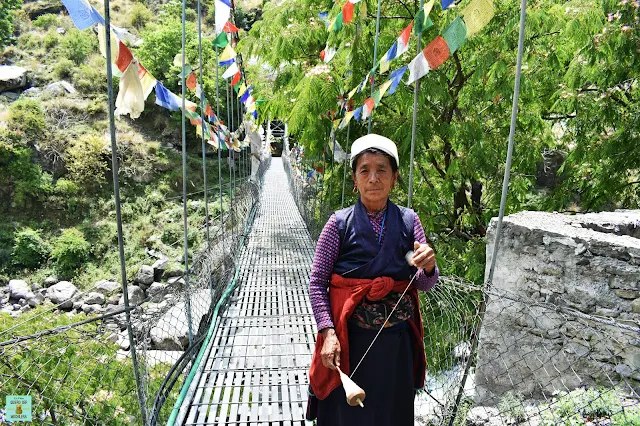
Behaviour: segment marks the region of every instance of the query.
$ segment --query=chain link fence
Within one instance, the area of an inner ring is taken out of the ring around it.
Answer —
[[[213,308],[221,299],[235,271],[238,250],[257,207],[259,188],[269,163],[269,158],[260,164],[257,179],[233,179],[224,188],[223,216],[209,218],[210,240],[191,259],[188,274],[183,271],[171,271],[166,283],[154,282],[141,291],[139,285],[128,287],[130,306],[126,310],[121,295],[119,305],[112,305],[101,315],[75,315],[67,308],[76,306],[81,312],[84,294],[65,299],[54,305],[48,302],[28,313],[0,322],[0,396],[31,395],[34,425],[81,424],[85,425],[156,424],[166,423],[191,365],[211,324]],[[122,286],[116,283],[102,286],[103,298],[115,297]],[[135,347],[135,366],[128,331],[130,327]],[[0,424],[8,424],[4,413],[0,413]],[[238,176],[248,176],[248,170],[242,170]],[[238,164],[248,169],[248,161]],[[203,223],[197,232],[204,229]]]
[[[571,307],[561,299],[543,303],[537,298],[499,288],[489,288],[454,277],[440,277],[438,285],[431,291],[420,295],[428,369],[425,388],[415,394],[415,426],[438,425],[640,425],[640,315],[619,316],[614,312],[596,316]],[[294,148],[284,156],[284,162],[296,203],[313,237],[317,238],[330,214],[337,208],[328,195],[330,186],[326,174],[314,172],[314,164]],[[332,186],[343,186],[338,172]]]

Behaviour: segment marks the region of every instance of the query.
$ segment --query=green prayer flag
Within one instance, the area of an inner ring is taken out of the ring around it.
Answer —
[[[184,73],[184,75],[185,79],[193,72],[191,67],[189,64],[185,64]],[[183,77],[183,73],[182,71],[177,75],[181,78]]]
[[[379,103],[381,98],[379,90],[375,90],[373,94],[373,97],[376,107]]]
[[[414,32],[417,36],[429,28],[434,25],[430,17],[425,16],[424,8],[418,12],[415,18],[414,28]]]
[[[333,29],[335,32],[340,31],[343,25],[343,15],[341,11],[336,17],[334,23]]]
[[[446,41],[449,48],[450,55],[452,54],[460,48],[466,39],[467,30],[464,22],[461,17],[458,17],[443,31],[442,36]]]
[[[227,35],[223,30],[214,40],[212,43],[214,47],[217,47],[223,49],[228,45],[228,40]]]

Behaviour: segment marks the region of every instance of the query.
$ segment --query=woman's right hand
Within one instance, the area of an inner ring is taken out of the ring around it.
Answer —
[[[321,331],[324,338],[323,346],[321,352],[321,357],[323,365],[327,368],[334,370],[340,367],[340,351],[341,353],[340,343],[333,328],[327,328]]]

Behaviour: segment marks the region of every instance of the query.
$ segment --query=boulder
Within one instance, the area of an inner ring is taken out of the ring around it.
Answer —
[[[64,8],[61,2],[54,0],[25,0],[22,8],[28,15],[31,20],[35,20],[40,16],[46,14],[58,14],[62,12]]]
[[[99,304],[90,304],[84,303],[81,305],[81,309],[85,314],[89,315],[94,314],[99,314],[103,313],[103,309],[101,305]]]
[[[138,286],[129,286],[128,289],[128,298],[129,306],[135,305],[143,301],[145,297],[143,290]],[[124,305],[124,296],[121,296],[119,300],[119,305]]]
[[[117,294],[110,296],[107,300],[107,304],[109,305],[113,305],[117,306],[119,302],[121,296],[118,294]]]
[[[24,68],[18,66],[0,65],[0,92],[3,92],[17,89],[21,89],[27,86],[27,70]]]
[[[51,275],[46,278],[45,279],[43,283],[44,287],[49,287],[59,282],[60,281],[58,277],[54,275]]]
[[[66,95],[67,93],[71,94],[75,94],[77,92],[75,88],[69,83],[65,81],[58,81],[60,82],[55,82],[48,85],[44,88],[43,93],[51,97],[54,97]]]
[[[53,303],[59,306],[60,309],[71,309],[73,306],[73,302],[72,297],[76,294],[78,290],[71,282],[66,281],[62,281],[48,288],[47,293],[47,298]]]
[[[36,87],[32,87],[28,89],[27,89],[22,93],[24,97],[29,97],[33,98],[37,97],[41,94],[42,90],[40,88]]]
[[[154,280],[160,280],[166,270],[169,263],[169,259],[167,258],[161,258],[156,261],[151,267],[153,268],[154,274],[153,273]]]
[[[159,282],[153,282],[147,291],[147,295],[155,302],[159,302],[163,300],[164,296],[166,295],[169,290],[167,285]]]
[[[33,292],[31,291],[31,287],[23,280],[9,280],[9,291],[11,299],[16,300],[26,299],[33,296]]]
[[[188,334],[189,332],[184,303],[178,303],[170,309],[163,315],[155,326],[151,330],[151,339],[155,349],[166,350],[176,350],[181,351],[188,347],[189,341]]]
[[[97,292],[91,292],[90,291],[84,300],[84,304],[91,305],[96,304],[100,305],[104,304],[105,300],[105,296],[101,293]]]
[[[119,283],[109,280],[104,280],[99,282],[94,285],[93,290],[102,294],[107,297],[111,296],[120,291],[121,287]]]
[[[151,266],[143,265],[137,273],[134,282],[148,286],[154,282],[154,268]]]
[[[0,95],[1,96],[5,97],[9,102],[13,102],[17,100],[20,96],[20,94],[15,92],[2,92]]]
[[[44,295],[39,292],[34,294],[34,296],[27,299],[27,304],[32,307],[35,307],[41,304],[44,300]]]

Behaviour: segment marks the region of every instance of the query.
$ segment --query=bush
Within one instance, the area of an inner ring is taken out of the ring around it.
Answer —
[[[53,242],[53,249],[51,253],[51,257],[55,264],[57,270],[65,277],[70,277],[74,275],[77,270],[89,259],[90,249],[90,245],[85,239],[83,234],[75,228],[69,228],[62,231],[62,234]]]
[[[63,57],[73,61],[76,65],[80,65],[85,61],[89,54],[96,50],[97,44],[94,36],[85,32],[82,32],[76,29],[70,29],[62,39],[60,45],[60,52]]]
[[[9,106],[9,121],[8,125],[9,129],[17,132],[21,134],[22,143],[35,143],[44,138],[45,134],[46,124],[44,116],[44,111],[39,101],[27,98],[21,98]]]
[[[42,42],[45,49],[49,50],[54,48],[55,47],[59,44],[60,37],[55,30],[49,30],[44,37],[43,42]]]
[[[43,173],[39,165],[32,161],[32,152],[29,148],[13,146],[0,142],[0,189],[5,193],[10,193],[10,198],[1,205],[0,208],[5,208],[13,204],[17,207],[24,207],[29,198],[36,198],[50,191],[50,175]]]
[[[43,14],[34,21],[32,23],[35,27],[47,30],[52,27],[58,27],[58,15],[52,14]]]
[[[130,24],[139,30],[145,26],[151,20],[153,16],[150,10],[143,4],[138,3],[134,4],[129,13],[130,17]]]
[[[107,89],[106,73],[105,72],[104,67],[95,67],[86,65],[82,65],[72,73],[72,82],[75,88],[83,94],[104,93]]]
[[[41,265],[47,258],[50,252],[50,248],[47,243],[43,240],[39,230],[35,230],[27,227],[20,230],[16,233],[12,254],[12,259],[14,264],[28,268],[35,268]]]
[[[104,141],[102,137],[90,134],[81,136],[78,140],[74,141],[65,153],[66,166],[72,179],[79,184],[83,186],[95,189],[102,185],[105,180],[105,172],[108,168],[103,154],[106,154]]]
[[[69,59],[64,58],[60,58],[56,64],[53,71],[55,77],[59,80],[69,79],[74,71],[75,65],[73,61]]]

